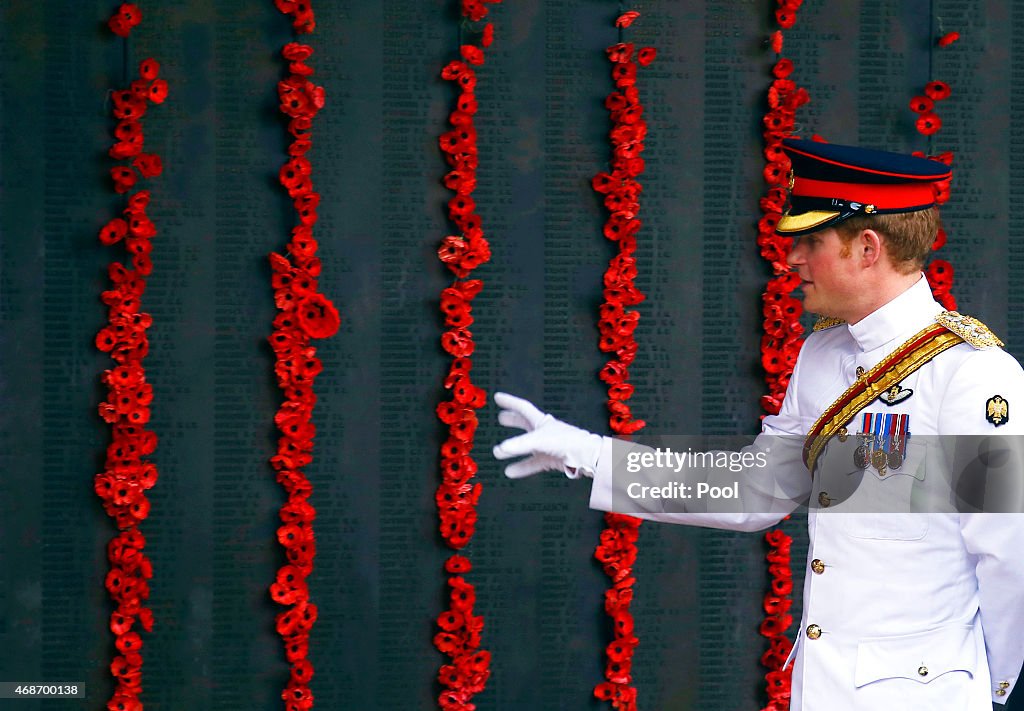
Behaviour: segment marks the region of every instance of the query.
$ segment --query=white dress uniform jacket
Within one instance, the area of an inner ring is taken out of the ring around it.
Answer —
[[[811,506],[808,518],[810,547],[805,572],[803,611],[794,651],[791,709],[800,711],[991,711],[991,702],[1006,703],[1024,663],[1024,515],[1013,513],[835,513]],[[877,494],[905,496],[912,478],[936,477],[926,448],[939,446],[935,435],[1021,435],[1024,431],[1024,372],[1014,358],[997,347],[979,348],[964,342],[942,353],[899,384],[913,393],[892,406],[875,401],[853,420],[847,445],[833,438],[821,456],[813,480],[803,466],[776,466],[768,481],[739,479],[747,498],[743,512],[651,512],[637,515],[645,519],[737,530],[760,530],[774,525],[796,507],[795,500],[828,502],[828,483],[820,473],[828,463],[849,462],[864,411],[909,415],[910,442],[904,467],[881,474],[870,468],[863,470],[864,484]],[[858,378],[858,367],[867,371],[942,313],[924,280],[854,325],[842,324],[807,336],[779,415],[766,417],[755,447],[777,441],[772,435],[805,435],[819,416]],[[605,438],[591,493],[590,507],[607,511],[622,493],[623,477],[612,475],[611,438]],[[1008,404],[1007,418],[991,417],[987,404],[996,395]],[[798,449],[777,456],[799,457]],[[1016,472],[1024,483],[1024,469]]]

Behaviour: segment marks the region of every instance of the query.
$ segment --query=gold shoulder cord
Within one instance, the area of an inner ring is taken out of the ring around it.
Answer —
[[[983,332],[972,323],[964,324],[965,317],[955,314],[959,318],[951,319],[947,315],[956,312],[943,312],[935,320],[944,329],[918,345],[913,345],[936,329],[936,325],[929,325],[910,338],[855,382],[827,408],[813,425],[805,442],[805,458],[808,469],[812,474],[816,460],[829,440],[858,413],[894,385],[907,377],[942,352],[965,341],[976,347],[988,347],[976,345],[983,342],[994,346],[998,340],[982,323],[969,319],[982,327]],[[963,331],[969,329],[973,343],[956,330]],[[956,323],[957,330],[950,328],[944,320]],[[985,331],[991,336],[992,342],[984,335]]]

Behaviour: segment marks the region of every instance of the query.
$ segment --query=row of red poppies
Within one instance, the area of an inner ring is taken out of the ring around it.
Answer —
[[[152,632],[153,612],[146,605],[153,565],[144,552],[145,540],[137,526],[149,515],[150,502],[146,495],[159,478],[156,465],[148,459],[157,447],[157,435],[146,428],[153,398],[153,386],[147,382],[143,361],[149,350],[148,332],[153,318],[141,310],[141,299],[152,270],[152,239],[158,231],[146,213],[151,193],[141,189],[128,197],[122,215],[107,222],[99,231],[99,241],[108,247],[123,242],[130,257],[130,268],[117,261],[107,267],[112,286],[100,295],[108,310],[108,323],[97,334],[95,341],[98,350],[108,353],[116,365],[101,375],[109,393],[98,409],[100,417],[111,425],[112,437],[106,453],[104,470],[94,477],[94,489],[120,531],[106,546],[110,567],[104,584],[115,605],[109,623],[117,651],[109,667],[116,686],[106,708],[118,711],[141,711],[143,631]],[[160,176],[163,167],[160,155],[144,152],[145,142],[142,121],[150,104],[161,104],[168,95],[168,83],[159,77],[160,66],[150,57],[139,64],[138,77],[127,88],[111,92],[111,110],[116,122],[113,132],[115,140],[107,154],[118,163],[110,169],[113,189],[118,195],[130,192],[140,180]],[[108,20],[109,30],[124,38],[141,20],[141,12],[136,5],[122,4]]]
[[[314,234],[320,197],[313,185],[313,165],[309,157],[313,145],[312,122],[325,103],[325,90],[310,79],[315,70],[308,62],[314,51],[310,45],[290,41],[281,51],[287,63],[287,77],[277,83],[279,110],[287,119],[289,158],[280,169],[278,179],[293,204],[298,222],[292,229],[284,254],[270,253],[271,281],[277,313],[269,340],[275,355],[274,371],[284,399],[273,420],[280,433],[277,450],[270,463],[288,498],[278,511],[281,523],[276,538],[285,550],[287,562],[279,568],[269,593],[274,601],[288,608],[276,616],[276,631],[281,637],[291,674],[281,695],[287,711],[306,711],[315,705],[310,683],[315,671],[308,655],[310,632],[319,612],[310,598],[307,578],[312,574],[316,549],[314,530],[315,509],[310,502],[313,487],[302,469],[312,464],[316,428],[312,420],[317,397],[313,385],[323,366],[310,341],[334,336],[340,326],[340,316],[334,305],[320,290],[321,261],[316,255],[319,246]],[[308,1],[274,0],[279,11],[292,17],[293,30],[299,34],[313,32],[316,18]]]
[[[450,548],[459,551],[469,543],[475,531],[478,502],[483,485],[473,481],[478,467],[471,455],[478,421],[476,412],[486,404],[487,393],[471,381],[472,360],[475,344],[470,327],[473,322],[472,303],[483,287],[481,279],[467,279],[477,267],[490,260],[490,250],[472,194],[476,188],[479,157],[475,123],[477,74],[474,68],[485,63],[485,51],[494,41],[494,25],[489,22],[475,32],[469,23],[479,22],[489,14],[488,4],[502,0],[461,0],[462,27],[476,35],[479,45],[460,41],[460,59],[449,62],[440,73],[444,80],[453,82],[458,90],[455,106],[448,117],[451,128],[440,136],[439,144],[449,169],[442,181],[454,194],[447,204],[449,220],[459,231],[442,239],[437,255],[457,279],[441,292],[440,306],[445,328],[440,346],[453,358],[443,384],[451,398],[438,404],[437,415],[448,428],[448,438],[440,447],[440,483],[435,494],[441,537]],[[435,647],[449,658],[440,668],[437,678],[443,688],[437,702],[444,711],[473,711],[473,697],[483,691],[490,674],[490,652],[480,649],[484,618],[474,613],[475,587],[463,577],[473,567],[466,555],[452,554],[445,563],[449,592],[449,605],[436,620],[440,630],[434,637]]]
[[[630,366],[636,358],[638,347],[634,334],[641,314],[633,308],[646,298],[636,285],[637,270],[637,235],[643,223],[639,218],[642,184],[638,181],[646,166],[642,157],[647,127],[637,82],[638,68],[649,65],[657,57],[654,47],[636,48],[634,43],[620,42],[605,49],[615,87],[605,100],[612,124],[610,131],[611,157],[609,170],[598,174],[592,179],[592,187],[602,197],[608,216],[603,229],[604,236],[615,244],[617,253],[610,260],[603,278],[603,298],[598,317],[599,349],[610,356],[599,375],[607,387],[610,430],[617,435],[628,436],[642,429],[646,423],[635,418],[627,402],[634,394],[634,386],[628,382]],[[632,659],[639,642],[630,610],[635,580],[632,569],[637,557],[640,519],[609,512],[594,555],[609,578],[610,587],[605,594],[604,608],[612,624],[613,639],[605,648],[605,680],[594,687],[596,698],[610,701],[613,708],[629,711],[637,707],[637,688],[633,686]],[[641,14],[632,9],[620,15],[615,22],[621,36]]]

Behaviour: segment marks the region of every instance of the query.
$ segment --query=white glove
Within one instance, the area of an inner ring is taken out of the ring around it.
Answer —
[[[593,477],[602,446],[602,437],[568,424],[542,412],[528,401],[499,391],[494,396],[495,402],[502,408],[497,419],[501,425],[523,429],[525,433],[507,439],[494,447],[493,453],[497,459],[502,460],[523,455],[531,455],[526,459],[512,463],[504,470],[508,478],[522,478],[544,471],[559,471],[574,479],[582,475]]]

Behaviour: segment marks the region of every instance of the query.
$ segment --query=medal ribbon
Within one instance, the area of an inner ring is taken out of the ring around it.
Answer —
[[[819,417],[810,430],[803,446],[803,460],[809,472],[813,473],[816,460],[829,440],[855,416],[887,390],[907,377],[940,353],[964,341],[964,339],[941,324],[936,323],[928,326],[913,336],[856,381]]]

